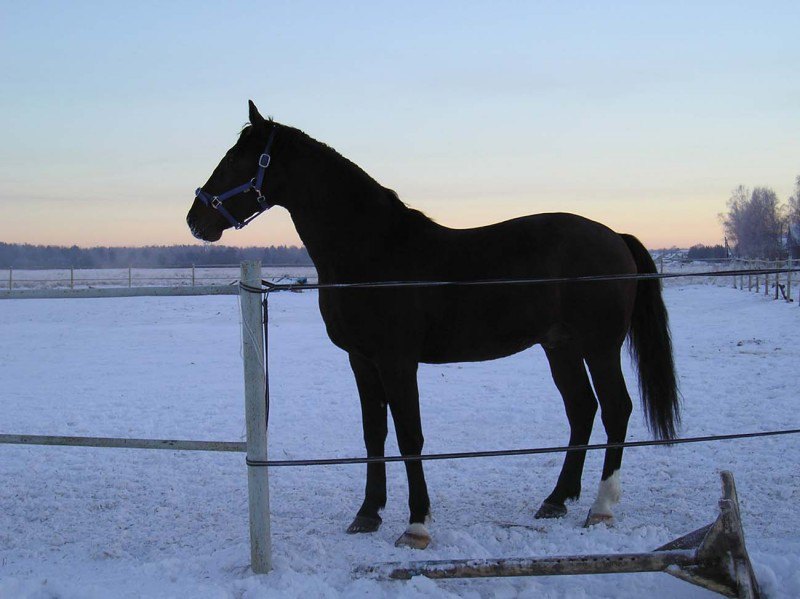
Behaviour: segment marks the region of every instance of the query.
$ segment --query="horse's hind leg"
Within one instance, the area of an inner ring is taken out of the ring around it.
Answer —
[[[597,402],[591,387],[582,358],[578,353],[566,348],[545,348],[554,381],[563,399],[570,427],[569,445],[586,445],[589,440],[597,407]],[[554,490],[545,500],[535,515],[536,518],[551,518],[564,516],[567,512],[565,504],[566,500],[579,498],[581,490],[581,479],[586,451],[567,451],[563,466]]]
[[[629,418],[632,410],[632,403],[627,390],[621,368],[619,348],[614,350],[587,358],[587,362],[601,407],[601,416],[607,435],[607,443],[619,443],[625,440]],[[602,475],[597,497],[590,509],[585,525],[587,526],[601,522],[613,520],[612,507],[619,501],[621,493],[620,482],[620,471],[623,449],[619,448],[611,448],[606,450]]]
[[[384,457],[384,449],[387,432],[387,402],[376,366],[365,359],[351,354],[350,361],[355,377],[361,402],[363,433],[368,457]],[[386,474],[385,463],[369,463],[367,467],[365,498],[355,518],[346,531],[351,534],[373,532],[379,529],[382,520],[378,512],[386,505]]]
[[[417,362],[407,363],[388,361],[378,365],[381,379],[394,422],[400,452],[404,456],[421,454],[424,441],[421,424],[417,379]],[[431,541],[426,525],[430,510],[430,502],[421,461],[406,461],[405,465],[408,481],[410,519],[409,525],[403,535],[398,538],[396,545],[424,549]]]

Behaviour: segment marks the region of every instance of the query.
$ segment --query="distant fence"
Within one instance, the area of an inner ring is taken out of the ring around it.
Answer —
[[[0,269],[0,298],[108,297],[155,295],[183,295],[238,294],[239,265],[191,265],[184,267],[152,268],[136,267],[98,269],[76,268],[30,268],[22,269],[8,268]],[[293,279],[317,280],[317,273],[313,266],[277,264],[263,266],[263,276],[272,280]]]
[[[134,296],[199,295],[237,295],[240,265],[191,265],[183,267],[153,268],[138,267],[99,269],[73,268],[28,268],[24,269],[0,268],[0,299],[9,298],[127,297]],[[729,259],[687,260],[683,255],[662,253],[653,257],[660,273],[680,273],[688,276],[662,281],[665,286],[692,284],[711,284],[749,290],[770,297],[800,304],[800,275],[791,272],[718,278],[707,276],[709,271],[721,272],[735,270],[780,269],[800,266],[800,260],[773,261]],[[314,266],[278,264],[262,266],[262,277],[278,282],[285,280],[305,280],[310,283],[318,281]]]
[[[800,260],[769,261],[757,260],[744,260],[736,259],[734,268],[749,269],[763,269],[782,268],[786,267],[788,271],[784,273],[779,272],[771,274],[769,273],[734,277],[732,286],[741,290],[747,290],[756,293],[760,293],[775,300],[783,300],[787,302],[794,302],[798,299],[800,280],[791,270],[794,266],[800,266]],[[796,302],[800,305],[800,301]]]
[[[800,274],[791,271],[800,266],[800,259],[790,259],[777,261],[749,260],[735,258],[720,260],[690,260],[674,258],[655,258],[660,273],[679,273],[687,275],[681,279],[665,280],[663,285],[670,285],[692,283],[701,283],[725,286],[757,293],[773,299],[800,304]],[[722,272],[731,271],[782,270],[787,272],[756,273],[725,277],[716,277],[708,276],[708,271]],[[695,272],[699,274],[695,277],[691,275]]]

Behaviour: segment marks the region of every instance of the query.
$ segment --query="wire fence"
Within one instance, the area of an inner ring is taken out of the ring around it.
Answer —
[[[632,448],[702,443],[800,434],[800,429],[775,430],[688,437],[669,440],[644,440],[615,443],[473,451],[397,456],[325,458],[278,460],[246,460],[247,466],[264,467],[287,467],[349,465],[379,463],[446,460],[456,459],[521,456],[579,451],[592,451],[616,448]],[[147,439],[127,438],[0,434],[0,444],[55,446],[72,446],[135,449],[160,449],[176,451],[236,452],[243,453],[247,451],[246,442],[180,440],[176,439]]]
[[[800,272],[800,266],[795,267],[790,261],[782,266],[774,265],[770,268],[747,268],[724,270],[709,270],[687,273],[667,272],[560,277],[472,280],[427,281],[423,280],[354,282],[348,283],[275,283],[263,278],[259,287],[239,282],[239,288],[248,293],[262,295],[263,348],[266,355],[268,345],[268,298],[270,293],[285,291],[420,288],[539,285],[610,282],[617,281],[671,280],[690,277],[694,278],[725,279],[741,280],[745,277],[767,277],[771,275],[777,280],[782,273],[790,282],[792,273]],[[697,437],[589,445],[508,449],[408,456],[327,458],[288,460],[246,460],[249,467],[315,466],[437,460],[528,455],[560,452],[684,444],[795,434],[800,433],[800,428]],[[266,417],[267,425],[269,418],[269,391],[268,386],[265,390]],[[268,363],[264,354],[262,364]]]
[[[277,283],[264,279],[260,288],[250,286],[240,283],[240,288],[248,292],[264,294],[281,291],[326,290],[397,288],[425,288],[448,287],[543,285],[574,283],[588,283],[603,282],[661,280],[685,278],[734,278],[748,276],[778,276],[782,274],[789,276],[800,271],[800,265],[755,269],[740,269],[705,271],[686,273],[669,272],[617,274],[558,277],[534,277],[468,280],[406,280],[323,283],[292,282],[286,283]]]
[[[725,270],[706,270],[687,272],[668,272],[587,276],[448,281],[384,281],[341,283],[296,282],[278,283],[263,279],[261,288],[239,282],[238,287],[245,292],[263,295],[263,315],[262,319],[264,338],[263,349],[267,350],[268,296],[272,292],[314,290],[460,287],[514,285],[536,285],[607,282],[625,280],[673,280],[682,278],[707,279],[732,279],[742,290],[746,279],[758,289],[759,281],[764,281],[764,287],[772,275],[776,290],[780,289],[779,277],[783,274],[786,287],[791,288],[792,274],[800,272],[800,266],[789,262],[783,265],[770,264],[771,268],[745,268]],[[665,440],[635,441],[615,444],[509,449],[427,455],[354,458],[322,458],[295,460],[277,460],[269,461],[247,460],[248,465],[268,467],[355,464],[378,462],[413,461],[527,455],[560,452],[605,449],[615,447],[624,448],[706,442],[794,434],[800,433],[800,429],[787,429]],[[49,445],[213,451],[246,451],[245,445],[238,442],[155,439],[131,439],[84,437],[69,437],[11,434],[0,434],[0,444]],[[269,414],[269,399],[267,386],[264,400]],[[261,362],[263,368],[267,364],[264,356]],[[754,261],[746,264],[752,266]]]

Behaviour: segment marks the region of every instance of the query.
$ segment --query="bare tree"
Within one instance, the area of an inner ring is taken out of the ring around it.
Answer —
[[[765,187],[756,187],[751,192],[743,186],[739,186],[733,191],[728,203],[728,212],[721,218],[727,235],[735,245],[736,253],[741,257],[775,259],[779,258],[783,252],[782,239],[785,219],[776,194],[772,189]]]
[[[795,187],[794,194],[789,198],[788,203],[787,218],[789,223],[793,225],[800,226],[800,175],[797,175],[795,182]]]
[[[790,256],[796,258],[800,257],[800,174],[795,179],[795,190],[793,195],[789,198],[786,212],[787,226],[787,248],[790,252]]]
[[[726,234],[734,247],[736,252],[740,257],[744,256],[744,248],[748,245],[746,227],[747,211],[750,195],[750,190],[744,186],[740,185],[732,191],[728,204],[728,212],[719,216],[724,228]]]

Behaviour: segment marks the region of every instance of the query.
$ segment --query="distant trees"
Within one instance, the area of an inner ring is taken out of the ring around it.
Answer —
[[[687,258],[691,260],[699,260],[703,259],[708,260],[723,260],[728,258],[728,251],[724,246],[720,245],[708,246],[702,244],[698,244],[688,249]]]
[[[785,256],[784,236],[787,220],[785,207],[781,206],[776,193],[768,187],[755,187],[752,191],[740,185],[733,191],[728,203],[728,212],[720,217],[726,234],[735,247],[735,252],[739,257],[752,258],[777,259]]]
[[[30,268],[34,267],[57,268],[125,268],[129,266],[142,267],[183,267],[193,265],[234,265],[243,260],[259,260],[266,265],[282,265],[311,266],[311,261],[305,248],[292,246],[277,246],[241,248],[226,246],[198,246],[192,245],[129,247],[101,247],[87,248],[0,243],[0,267]]]

